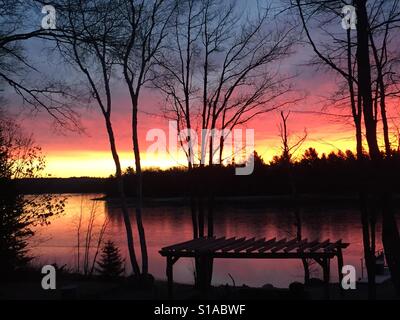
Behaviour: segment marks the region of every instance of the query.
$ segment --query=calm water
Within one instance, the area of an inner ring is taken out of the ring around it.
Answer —
[[[55,263],[59,265],[67,264],[69,268],[78,268],[78,252],[77,245],[79,220],[81,216],[80,257],[84,257],[84,245],[88,223],[92,217],[94,221],[90,253],[91,260],[96,248],[98,236],[104,221],[108,221],[104,240],[112,239],[120,248],[123,256],[127,256],[124,224],[118,209],[108,207],[106,202],[90,200],[102,195],[93,194],[89,195],[67,195],[66,209],[64,215],[51,219],[51,225],[38,228],[36,236],[31,240],[32,252],[36,257],[36,264]],[[215,211],[215,236],[223,236],[281,238],[295,236],[294,216],[289,209],[266,208],[259,205],[250,207],[227,205]],[[362,246],[361,229],[358,210],[354,208],[302,208],[303,236],[311,240],[329,238],[333,240],[341,239],[352,244],[344,253],[345,264],[353,264],[361,277],[360,259],[362,255]],[[189,208],[164,206],[156,208],[144,208],[143,220],[146,231],[150,265],[150,272],[158,279],[165,279],[165,260],[158,253],[161,247],[190,239],[192,235],[191,217]],[[215,261],[213,280],[214,284],[232,283],[228,274],[234,278],[237,285],[261,286],[268,283],[278,287],[285,287],[294,281],[303,281],[303,271],[301,261],[279,260],[266,261],[260,260],[223,260],[219,259]],[[180,259],[174,267],[174,281],[185,283],[193,283],[194,266],[192,259]],[[311,268],[313,277],[320,277],[319,266],[314,264]],[[333,280],[337,279],[336,260],[331,267]],[[377,248],[381,248],[380,237],[380,228],[378,227]],[[139,256],[138,238],[135,231],[136,248]],[[132,209],[132,224],[134,224],[134,213]]]

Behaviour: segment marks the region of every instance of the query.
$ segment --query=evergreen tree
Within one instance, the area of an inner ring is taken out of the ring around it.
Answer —
[[[23,218],[23,200],[21,196],[17,194],[14,183],[11,178],[11,174],[8,162],[9,154],[4,142],[3,130],[0,126],[0,187],[1,191],[0,196],[0,254],[1,258],[0,271],[3,276],[7,276],[16,269],[25,265],[30,259],[27,255],[27,244],[26,239],[32,235],[32,231],[28,228],[29,224],[27,220]]]
[[[54,200],[51,195],[47,195],[30,198],[24,197],[18,190],[16,184],[16,177],[35,177],[42,168],[42,161],[36,147],[32,145],[31,140],[27,139],[21,134],[19,126],[13,121],[6,118],[0,108],[0,279],[6,279],[18,269],[25,267],[31,259],[28,253],[28,241],[34,234],[34,227],[39,224],[49,224],[48,218],[63,211],[64,207],[64,200]]]
[[[121,256],[119,250],[112,241],[108,240],[102,249],[102,253],[100,259],[97,263],[98,267],[96,270],[101,276],[108,278],[119,277],[125,270],[124,266],[124,261]]]

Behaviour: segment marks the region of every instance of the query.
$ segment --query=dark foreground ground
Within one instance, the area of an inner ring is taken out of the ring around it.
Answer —
[[[107,281],[95,279],[86,279],[72,280],[69,279],[65,280],[57,280],[57,290],[42,290],[40,281],[34,280],[6,282],[0,284],[0,300],[49,300],[78,299],[101,300],[168,300],[167,286],[165,281],[155,281],[154,284],[145,288],[138,288],[136,284],[129,280]],[[325,299],[325,291],[323,286],[318,284],[304,288],[304,291],[300,290],[279,289],[271,286],[264,288],[236,287],[226,286],[212,287],[206,296],[202,295],[191,285],[179,284],[174,284],[174,299],[179,300],[194,300],[198,299],[221,300],[295,300],[303,299],[308,300],[320,300]],[[358,284],[356,290],[351,290],[344,292],[340,291],[338,284],[331,284],[329,295],[331,300],[362,300],[367,299],[367,286],[363,284]],[[377,298],[385,300],[399,299],[400,297],[395,294],[392,283],[390,281],[377,286]]]

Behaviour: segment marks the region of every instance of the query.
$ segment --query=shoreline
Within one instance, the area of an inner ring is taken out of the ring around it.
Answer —
[[[61,277],[57,282],[57,290],[45,290],[41,289],[39,280],[18,281],[3,283],[0,288],[0,300],[12,300],[17,298],[21,300],[89,300],[95,299],[104,300],[168,300],[167,282],[162,280],[155,280],[153,285],[143,288],[138,287],[127,279],[121,279],[113,281],[107,281],[96,278],[88,279],[66,279]],[[189,301],[204,300],[285,300],[327,300],[325,286],[316,284],[307,286],[297,285],[295,290],[287,288],[278,288],[266,285],[262,287],[250,287],[245,285],[236,287],[226,285],[212,286],[205,296],[189,284],[174,283],[174,300],[184,300]],[[337,283],[330,283],[329,288],[329,300],[366,300],[368,296],[368,285],[357,283],[357,290],[341,291]],[[377,284],[378,299],[400,300],[400,296],[396,296],[393,284],[389,281],[382,284]]]
[[[359,206],[358,200],[359,201],[358,195],[332,195],[310,194],[304,194],[298,196],[295,201],[291,195],[276,195],[254,196],[223,196],[214,198],[214,203],[217,205],[245,204],[275,206],[282,206],[283,202],[287,206],[291,206],[296,202],[300,205],[322,205],[345,206]],[[190,204],[188,197],[148,197],[143,199],[143,206],[161,206],[165,205],[178,206],[186,206]],[[118,207],[119,199],[105,195],[103,197],[93,198],[92,201],[105,201],[109,205]],[[136,204],[135,198],[127,197],[127,203],[130,207]],[[400,200],[400,193],[393,196],[393,200]]]

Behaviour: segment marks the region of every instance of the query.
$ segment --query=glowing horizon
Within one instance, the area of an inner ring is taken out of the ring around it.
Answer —
[[[46,156],[46,164],[45,175],[62,178],[87,176],[88,177],[106,177],[115,173],[115,166],[110,152],[106,148],[103,150],[91,150],[87,149],[79,150],[49,150],[48,152],[44,146],[44,152]],[[355,142],[347,137],[342,137],[338,139],[332,135],[328,140],[324,137],[315,136],[304,143],[294,156],[299,157],[310,147],[315,148],[320,155],[340,150],[355,150]],[[152,142],[141,141],[142,148],[141,157],[143,169],[156,168],[164,170],[170,168],[187,166],[187,161],[182,151],[178,157],[165,153],[161,154],[157,153],[147,153],[145,150]],[[280,138],[278,136],[255,140],[255,150],[264,160],[267,163],[272,160],[273,156],[280,155]],[[133,152],[125,148],[119,151],[119,156],[123,170],[135,165]],[[350,131],[342,133],[345,136],[352,136]]]
[[[51,124],[49,116],[44,112],[32,117],[21,120],[27,133],[32,133],[37,144],[42,148],[47,161],[45,174],[54,177],[90,176],[95,177],[106,177],[116,172],[110,151],[109,142],[103,119],[97,107],[93,106],[82,111],[82,124],[86,134],[64,132],[56,134],[50,130]],[[321,103],[321,97],[328,95],[336,90],[335,79],[325,74],[316,74],[307,69],[297,80],[299,89],[308,93],[307,97],[294,105],[287,106],[284,111],[292,111],[287,124],[294,143],[307,129],[307,139],[294,156],[301,156],[307,148],[311,147],[316,149],[319,154],[342,150],[350,150],[355,151],[355,131],[350,108],[343,107],[339,108],[335,107],[329,108]],[[169,120],[164,117],[161,111],[165,102],[163,97],[159,93],[146,90],[142,95],[139,106],[139,141],[143,168],[158,168],[165,169],[178,166],[186,166],[187,162],[183,153],[178,157],[172,157],[168,153],[159,155],[149,154],[145,151],[153,143],[146,141],[146,134],[153,129],[161,129],[168,133]],[[117,147],[123,169],[134,166],[134,156],[132,151],[131,126],[130,120],[131,108],[127,92],[123,91],[123,87],[118,87],[113,102],[112,122],[114,128]],[[281,144],[278,127],[281,120],[278,111],[272,111],[258,116],[241,128],[255,129],[255,150],[268,163],[273,156],[281,154]],[[397,102],[388,101],[388,117],[392,134],[396,132],[394,129],[395,121],[398,117]],[[378,120],[378,132],[380,145],[383,146],[381,124]],[[392,136],[394,145],[398,145],[398,138]],[[326,112],[319,113],[322,109]]]

